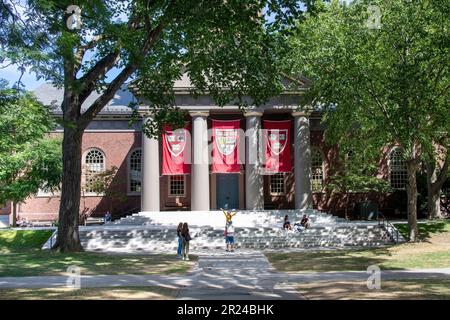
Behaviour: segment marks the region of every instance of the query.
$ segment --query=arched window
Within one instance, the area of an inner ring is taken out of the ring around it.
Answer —
[[[396,147],[390,152],[389,159],[389,176],[390,184],[393,189],[404,189],[406,186],[408,177],[406,164],[404,159],[403,154],[400,148]]]
[[[99,149],[93,149],[88,151],[85,155],[84,163],[85,179],[85,192],[95,192],[92,189],[92,183],[94,183],[97,175],[105,170],[105,156]]]
[[[129,192],[134,193],[139,193],[141,190],[141,170],[142,172],[141,165],[142,153],[141,149],[137,149],[132,152],[129,157]]]
[[[323,188],[324,174],[324,167],[323,158],[322,154],[320,150],[316,148],[312,148],[311,153],[311,187],[313,192],[321,192]]]

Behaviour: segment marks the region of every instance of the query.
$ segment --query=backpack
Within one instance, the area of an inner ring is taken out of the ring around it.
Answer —
[[[189,242],[191,239],[192,241],[192,239],[189,233],[185,234],[187,235],[183,235],[184,240]]]

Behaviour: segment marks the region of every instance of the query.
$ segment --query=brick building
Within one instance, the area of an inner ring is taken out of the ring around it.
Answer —
[[[131,112],[128,104],[139,100],[125,88],[121,90],[88,127],[83,136],[82,148],[83,182],[87,181],[93,174],[115,166],[118,170],[111,187],[124,197],[119,198],[107,198],[83,189],[80,210],[88,215],[103,215],[108,209],[114,215],[121,215],[131,212],[145,211],[186,210],[198,211],[211,210],[226,206],[238,209],[287,209],[312,207],[325,211],[341,212],[344,205],[340,196],[326,191],[324,186],[330,173],[330,169],[337,161],[337,148],[325,144],[319,112],[308,114],[295,111],[298,107],[298,94],[305,88],[302,83],[294,90],[288,89],[290,80],[285,78],[286,90],[279,96],[272,98],[264,105],[242,111],[236,106],[217,107],[209,95],[194,98],[189,92],[190,82],[185,76],[175,83],[176,103],[180,108],[189,111],[192,142],[189,147],[192,161],[190,174],[176,175],[162,175],[162,139],[150,139],[141,133],[141,123],[129,124]],[[239,171],[234,173],[219,173],[211,171],[211,132],[212,120],[240,120],[240,127],[246,135],[240,144],[244,159],[240,164]],[[290,121],[290,143],[287,147],[292,161],[292,171],[266,174],[260,171],[259,160],[252,161],[248,159],[257,159],[261,148],[261,135],[257,134],[266,120],[275,121]],[[59,210],[59,195],[42,191],[18,205],[19,219],[35,220],[56,218]],[[406,168],[396,147],[386,150],[386,154],[380,163],[378,175],[389,180],[394,187],[401,190],[406,182]],[[379,207],[387,214],[398,210],[397,194],[355,194],[351,195],[350,204],[368,200],[378,203]],[[63,92],[45,83],[34,91],[38,99],[47,105],[60,106]],[[146,101],[138,101],[143,115],[146,109]],[[9,205],[2,209],[1,214],[9,214],[11,210]],[[96,98],[93,94],[84,104],[88,105]],[[54,114],[61,115],[61,110],[55,107]],[[52,134],[62,134],[62,128]]]

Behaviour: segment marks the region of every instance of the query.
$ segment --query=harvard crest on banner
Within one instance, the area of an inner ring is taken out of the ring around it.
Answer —
[[[240,138],[239,136],[240,132],[240,120],[223,121],[219,120],[212,120],[213,151],[212,172],[219,173],[229,173],[240,172],[239,156]]]
[[[292,171],[291,150],[291,120],[281,121],[275,121],[263,120],[264,132],[264,138],[265,160],[264,169],[266,173],[290,172]]]
[[[190,150],[191,146],[190,131],[190,126],[173,130],[169,126],[165,126],[162,135],[163,156],[162,175],[167,175],[190,174]]]

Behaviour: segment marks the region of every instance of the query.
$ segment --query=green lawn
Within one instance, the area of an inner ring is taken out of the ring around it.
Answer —
[[[32,250],[39,250],[52,234],[54,232],[51,230],[0,230],[0,254],[15,252],[26,252]]]
[[[386,299],[393,300],[397,299],[406,300],[428,299],[450,300],[450,279],[445,278],[443,279],[435,279],[387,280],[381,282],[381,289],[377,289],[369,290],[365,281],[340,281],[326,282],[300,283],[296,285],[297,290],[308,299],[317,300],[321,299],[334,300],[373,300]]]
[[[0,232],[0,277],[11,276],[63,275],[69,266],[75,265],[81,267],[81,273],[85,275],[106,274],[166,274],[185,273],[190,270],[197,260],[195,256],[190,256],[192,261],[182,261],[177,259],[175,255],[165,254],[146,255],[118,254],[111,254],[88,252],[73,253],[69,254],[45,250],[39,250],[51,234],[51,231],[43,230],[5,230]]]
[[[123,300],[129,299],[136,300],[145,299],[160,300],[173,299],[178,295],[178,290],[160,287],[111,287],[107,288],[84,288],[77,290],[69,288],[54,288],[32,289],[0,289],[0,296],[2,300],[114,300],[118,299]]]
[[[425,224],[420,224],[419,229],[421,233],[421,242],[413,243],[409,243],[381,248],[376,248],[352,250],[335,250],[313,251],[282,253],[266,253],[267,257],[277,270],[288,272],[312,272],[339,271],[362,271],[366,270],[368,266],[376,264],[382,269],[403,269],[426,268],[441,268],[450,267],[450,221],[429,222]],[[405,225],[401,225],[400,228],[404,229]]]
[[[444,233],[450,232],[450,219],[446,219],[444,220],[427,221],[426,223],[418,223],[418,227],[419,235],[418,234],[419,241],[428,241],[435,236]],[[395,226],[405,238],[408,238],[408,226],[405,222],[405,224],[395,224]]]

